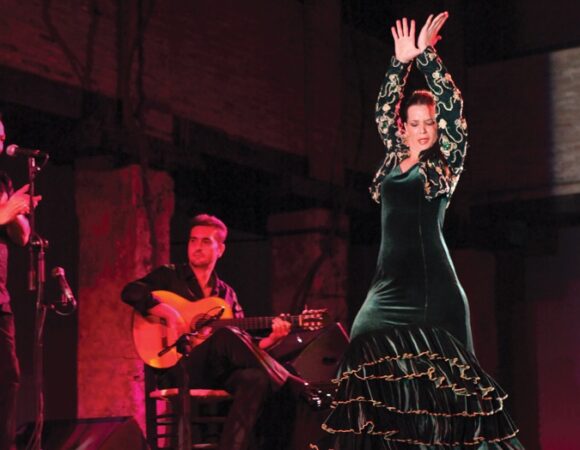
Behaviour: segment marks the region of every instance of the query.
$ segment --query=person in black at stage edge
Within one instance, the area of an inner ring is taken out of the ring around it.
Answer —
[[[14,319],[10,304],[10,296],[6,288],[8,264],[8,246],[11,242],[21,246],[26,245],[29,239],[30,231],[28,220],[25,216],[29,211],[30,205],[30,197],[27,193],[30,186],[26,185],[15,192],[13,188],[11,180],[4,171],[0,171],[0,450],[11,450],[16,448],[14,444],[16,421],[16,400],[20,379],[19,363],[16,353]],[[5,128],[0,114],[0,153],[4,150]],[[40,200],[41,196],[34,196],[34,206]]]
[[[301,398],[314,408],[325,406],[318,392],[311,389],[305,381],[291,374],[265,351],[286,336],[290,330],[290,323],[278,317],[273,320],[271,334],[256,342],[250,335],[234,327],[219,328],[192,349],[185,361],[191,387],[222,388],[232,393],[234,400],[229,412],[219,444],[219,450],[240,450],[247,449],[257,420],[266,402],[284,386],[294,397]],[[127,284],[121,294],[122,300],[143,315],[153,315],[164,319],[170,328],[179,328],[182,317],[176,309],[157,298],[154,291],[170,291],[192,302],[209,297],[219,297],[225,300],[237,318],[243,317],[243,312],[234,290],[217,276],[215,269],[216,262],[224,253],[228,227],[217,217],[203,214],[192,218],[188,247],[188,263],[162,266],[142,278]],[[161,373],[158,378],[162,384],[166,378],[175,379],[179,370],[176,366]]]
[[[445,13],[430,15],[416,39],[414,21],[397,20],[391,30],[394,41],[395,53],[380,89],[375,114],[380,135],[385,145],[386,156],[373,181],[371,191],[373,199],[381,204],[381,242],[375,274],[366,298],[352,325],[350,343],[345,353],[335,382],[337,389],[333,410],[322,427],[329,433],[328,440],[310,448],[341,450],[524,450],[517,437],[518,430],[504,408],[506,393],[480,366],[474,352],[467,299],[456,274],[442,231],[446,210],[463,169],[467,146],[467,126],[463,114],[463,98],[434,48],[439,38],[439,31],[449,16]],[[413,65],[424,75],[429,90],[414,91],[402,104],[405,81]]]

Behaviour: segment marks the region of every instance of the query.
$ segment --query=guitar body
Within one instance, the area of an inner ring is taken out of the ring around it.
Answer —
[[[161,356],[158,355],[162,350],[171,345],[183,334],[197,329],[197,326],[224,309],[219,318],[228,319],[233,318],[233,313],[230,307],[223,299],[216,297],[211,297],[194,301],[190,301],[174,293],[167,291],[154,291],[153,293],[157,299],[178,311],[183,319],[183,323],[176,329],[169,327],[159,318],[151,315],[144,317],[139,313],[134,311],[132,321],[133,341],[138,354],[147,365],[156,368],[168,368],[176,365],[182,355],[174,348]],[[193,345],[199,344],[204,337],[194,340]]]

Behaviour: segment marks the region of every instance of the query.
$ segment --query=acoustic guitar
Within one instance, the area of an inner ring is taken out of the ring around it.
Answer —
[[[167,351],[166,349],[173,344],[185,333],[198,332],[191,341],[193,346],[198,345],[210,335],[213,330],[226,326],[234,326],[241,329],[258,331],[270,329],[273,317],[258,317],[234,318],[231,308],[223,299],[216,297],[211,297],[194,301],[190,301],[172,292],[166,291],[154,291],[153,295],[161,302],[170,306],[177,310],[183,320],[176,328],[171,327],[161,318],[151,315],[145,317],[135,311],[132,318],[132,329],[134,345],[138,354],[147,365],[156,368],[168,368],[173,366],[183,357],[174,347]],[[308,310],[299,315],[293,316],[284,316],[284,320],[289,321],[294,329],[316,330],[325,326],[328,321],[326,310]]]

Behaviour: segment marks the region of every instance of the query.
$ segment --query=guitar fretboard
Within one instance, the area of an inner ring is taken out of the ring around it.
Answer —
[[[211,328],[219,328],[227,326],[232,326],[248,330],[262,330],[271,329],[272,321],[275,317],[249,317],[246,318],[221,319],[211,324]],[[292,327],[302,327],[302,316],[299,315],[295,316],[284,317],[284,319],[292,324]]]

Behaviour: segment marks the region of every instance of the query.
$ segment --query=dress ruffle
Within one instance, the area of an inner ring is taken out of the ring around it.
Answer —
[[[332,434],[333,445],[321,447],[339,450],[384,449],[417,449],[522,450],[523,447],[515,437],[518,431],[508,414],[503,409],[503,403],[507,396],[498,384],[481,369],[474,355],[467,351],[459,341],[442,329],[409,325],[389,328],[382,331],[359,336],[353,340],[343,358],[338,377],[334,382],[337,386],[337,393],[332,412],[323,425],[323,429]]]

